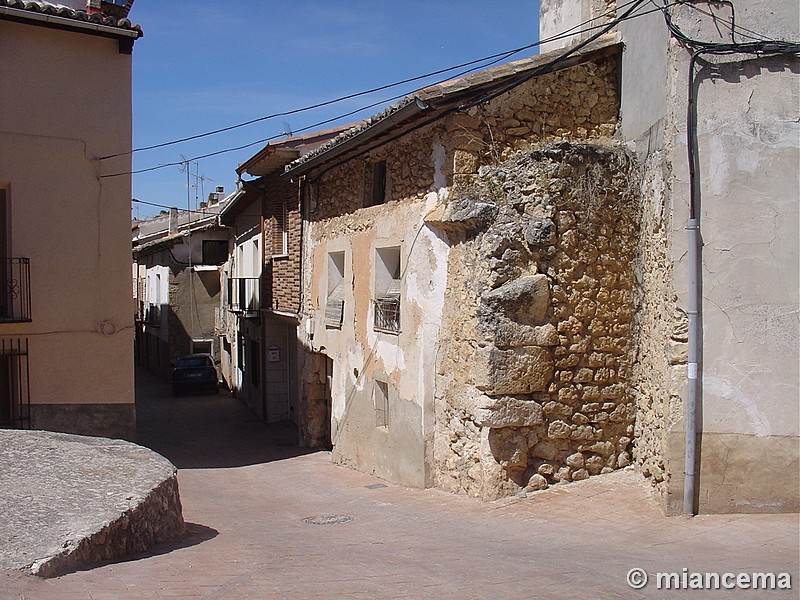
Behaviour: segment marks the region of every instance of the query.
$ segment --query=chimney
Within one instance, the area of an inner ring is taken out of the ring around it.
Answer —
[[[224,190],[224,186],[216,186],[215,191],[209,194],[208,199],[208,205],[213,205],[219,202],[223,199],[225,195]]]
[[[169,234],[173,234],[177,232],[178,224],[178,212],[177,208],[173,207],[169,211],[169,228],[168,230]]]
[[[122,19],[127,17],[135,0],[85,0],[85,9],[88,14],[101,13],[116,19]]]

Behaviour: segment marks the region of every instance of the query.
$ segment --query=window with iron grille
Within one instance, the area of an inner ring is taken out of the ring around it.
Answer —
[[[375,330],[391,333],[400,333],[401,292],[400,265],[400,247],[376,248],[375,261],[375,279],[374,286],[375,296],[373,301],[374,315],[374,321],[373,325]]]
[[[19,429],[30,428],[30,390],[28,356],[28,338],[2,338],[0,342],[0,428],[14,428]]]
[[[344,294],[345,252],[330,252],[328,256],[327,291],[325,315],[325,325],[329,328],[341,328],[343,322],[345,301],[344,300]]]
[[[388,383],[376,380],[373,390],[373,399],[375,415],[375,427],[389,428],[389,398]]]

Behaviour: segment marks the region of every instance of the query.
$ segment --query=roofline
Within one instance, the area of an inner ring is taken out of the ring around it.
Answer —
[[[429,114],[431,118],[398,134],[404,135],[417,128],[425,126],[458,109],[461,102],[480,93],[492,93],[515,79],[529,77],[540,68],[539,76],[562,70],[618,50],[622,46],[619,34],[611,33],[591,42],[573,54],[551,65],[547,64],[571,49],[566,48],[501,65],[443,83],[420,89],[367,120],[368,125],[359,131],[357,124],[351,131],[342,134],[317,151],[288,165],[283,176],[293,177],[306,173],[323,164],[338,160],[337,164],[369,151],[383,144],[386,140],[373,145],[354,155],[344,156],[347,152],[365,144],[396,126],[407,124],[419,118],[423,113]],[[478,80],[491,72],[498,73],[497,78],[469,85],[471,80]],[[448,91],[447,86],[456,82],[463,82],[465,86]],[[520,70],[503,74],[513,65],[520,66]],[[522,68],[523,63],[529,63]]]
[[[231,223],[229,220],[229,213],[234,209],[244,196],[246,192],[244,185],[247,184],[252,184],[259,180],[249,180],[251,181],[240,180],[243,185],[235,190],[229,197],[229,199],[225,207],[218,213],[219,221],[222,225],[227,225]],[[236,215],[230,218],[235,219]]]
[[[173,245],[191,234],[216,228],[225,229],[225,225],[220,225],[213,217],[218,215],[210,215],[200,220],[195,221],[178,228],[175,232],[170,234],[166,229],[144,237],[147,241],[138,240],[140,243],[133,247],[133,253],[138,255],[157,249],[161,246]],[[156,239],[146,239],[159,235],[163,236]]]
[[[4,6],[0,6],[0,20],[4,20],[26,24],[71,31],[102,37],[117,39],[120,44],[120,52],[128,54],[132,53],[133,43],[144,35],[138,26],[130,29],[122,28],[89,21],[84,21],[60,16]]]
[[[284,176],[291,176],[306,172],[323,163],[330,161],[348,150],[358,146],[364,142],[376,137],[394,126],[420,114],[432,107],[415,97],[408,97],[400,103],[407,102],[383,118],[379,119],[354,135],[338,143],[307,160],[285,170]]]
[[[338,126],[322,130],[317,130],[310,132],[297,135],[289,135],[278,140],[272,141],[267,144],[260,150],[237,167],[236,171],[240,176],[266,157],[286,145],[290,145],[296,142],[296,147],[285,148],[288,150],[298,150],[306,144],[310,143],[319,138],[325,137],[334,134],[338,134],[354,127],[357,123],[350,123],[350,124]]]

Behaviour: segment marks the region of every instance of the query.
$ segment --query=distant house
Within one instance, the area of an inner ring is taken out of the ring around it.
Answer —
[[[135,435],[133,383],[133,320],[130,308],[129,247],[131,116],[131,54],[134,43],[143,33],[122,15],[87,14],[85,2],[58,3],[0,0],[0,101],[4,107],[0,112],[0,427],[22,427],[133,439]]]
[[[166,376],[177,357],[195,353],[210,353],[218,363],[220,354],[215,333],[215,315],[221,299],[221,266],[227,261],[229,249],[229,229],[218,224],[219,214],[230,199],[217,200],[225,194],[219,189],[195,211],[171,209],[168,213],[150,219],[134,222],[133,248],[136,302],[136,362],[154,372]]]
[[[293,136],[270,143],[237,168],[238,176],[249,175],[255,179],[243,181],[241,191],[221,213],[221,223],[232,228],[234,241],[231,254],[224,270],[223,283],[224,297],[217,321],[221,342],[221,364],[223,376],[229,387],[264,421],[297,420],[297,334],[301,284],[301,181],[281,177],[285,166],[306,153],[314,150],[346,128],[338,128]]]

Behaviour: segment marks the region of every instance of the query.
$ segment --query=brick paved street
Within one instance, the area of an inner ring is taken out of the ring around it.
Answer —
[[[137,386],[140,442],[165,455],[178,466],[181,494],[190,537],[136,558],[44,581],[15,573],[0,573],[0,599],[114,600],[164,598],[263,599],[274,598],[590,598],[764,597],[764,591],[657,590],[654,583],[637,592],[626,584],[626,573],[636,566],[654,572],[791,572],[794,591],[768,593],[769,598],[797,598],[799,551],[797,515],[749,515],[699,516],[691,519],[663,517],[649,497],[648,486],[633,472],[621,472],[542,492],[533,500],[515,499],[486,503],[433,490],[412,490],[388,484],[369,476],[330,464],[328,452],[305,453],[294,446],[295,430],[285,425],[263,426],[239,403],[225,395],[172,399],[167,384],[140,372]]]

